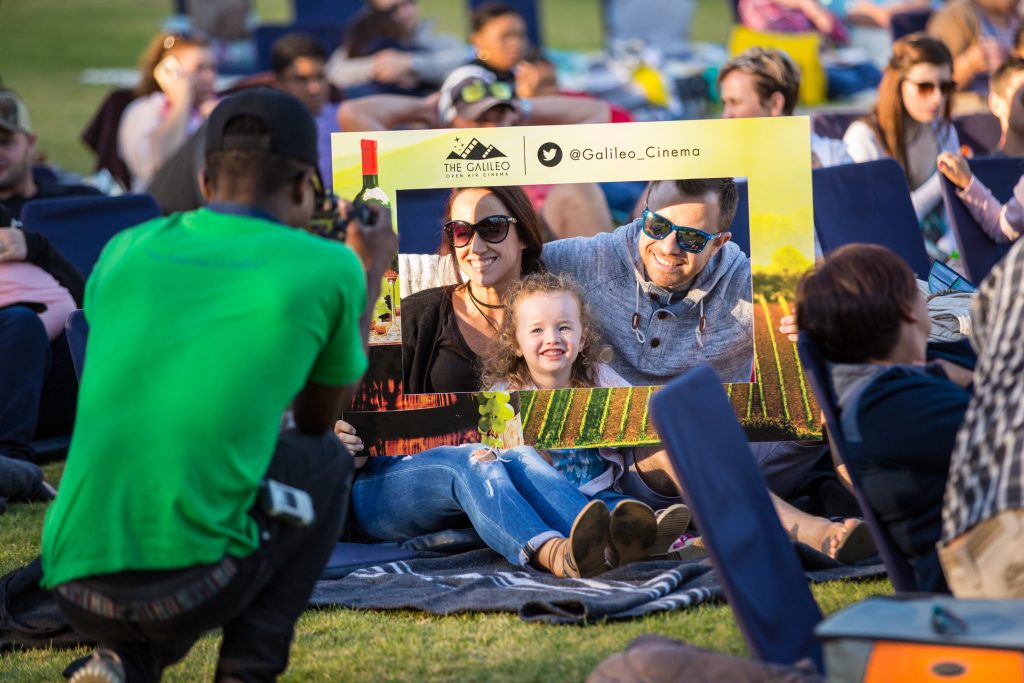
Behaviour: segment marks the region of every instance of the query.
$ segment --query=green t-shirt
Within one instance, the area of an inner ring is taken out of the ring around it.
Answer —
[[[359,319],[366,305],[365,273],[357,256],[347,247],[268,220],[202,209],[151,221],[119,234],[106,246],[87,284],[84,308],[90,331],[73,437],[57,498],[47,513],[42,538],[43,585],[49,588],[76,578],[121,571],[170,569],[219,561],[225,554],[244,558],[258,547],[258,528],[248,514],[273,455],[283,412],[309,379],[325,385],[344,386],[359,380],[367,365]]]

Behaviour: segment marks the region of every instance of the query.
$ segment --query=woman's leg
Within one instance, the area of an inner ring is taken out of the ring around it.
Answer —
[[[464,526],[466,516],[485,542],[513,564],[525,565],[540,547],[549,540],[568,535],[573,521],[583,505],[575,511],[564,528],[554,529],[542,519],[513,483],[503,461],[489,457],[492,452],[476,443],[464,446],[435,448],[413,456],[371,458],[355,480],[352,492],[354,522],[366,535],[383,540],[403,541],[426,533]]]

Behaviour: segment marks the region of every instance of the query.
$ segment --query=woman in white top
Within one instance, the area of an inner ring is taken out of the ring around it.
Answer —
[[[941,201],[941,186],[935,160],[941,151],[959,151],[959,141],[951,120],[952,103],[951,96],[957,86],[952,79],[952,56],[943,43],[923,34],[913,34],[894,42],[892,54],[878,89],[879,95],[874,109],[864,119],[854,122],[843,137],[850,155],[857,162],[870,161],[888,157],[896,160],[905,171],[910,189],[912,201],[932,256],[940,256],[945,240],[936,251],[936,245],[946,232]]]
[[[167,34],[155,37],[142,55],[140,81],[136,89],[138,97],[128,107],[122,116],[118,132],[118,151],[131,173],[131,190],[144,191],[155,173],[200,125],[215,105],[216,62],[212,51],[205,39],[181,34]]]

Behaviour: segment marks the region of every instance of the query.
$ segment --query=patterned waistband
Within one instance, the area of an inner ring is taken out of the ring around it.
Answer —
[[[226,557],[202,576],[169,595],[151,600],[135,602],[119,602],[98,591],[87,586],[80,581],[74,581],[56,586],[55,591],[68,601],[89,612],[110,619],[122,619],[141,622],[165,621],[187,613],[210,599],[226,587],[238,572],[237,561],[230,557]]]

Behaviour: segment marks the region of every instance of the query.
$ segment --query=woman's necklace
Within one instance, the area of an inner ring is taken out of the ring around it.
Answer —
[[[483,302],[477,299],[473,293],[471,285],[467,285],[467,291],[474,306],[492,329],[497,333],[500,331],[496,322],[488,315],[484,311],[481,307],[485,307],[491,309],[498,309],[502,310],[506,308],[505,305],[494,305]]]

